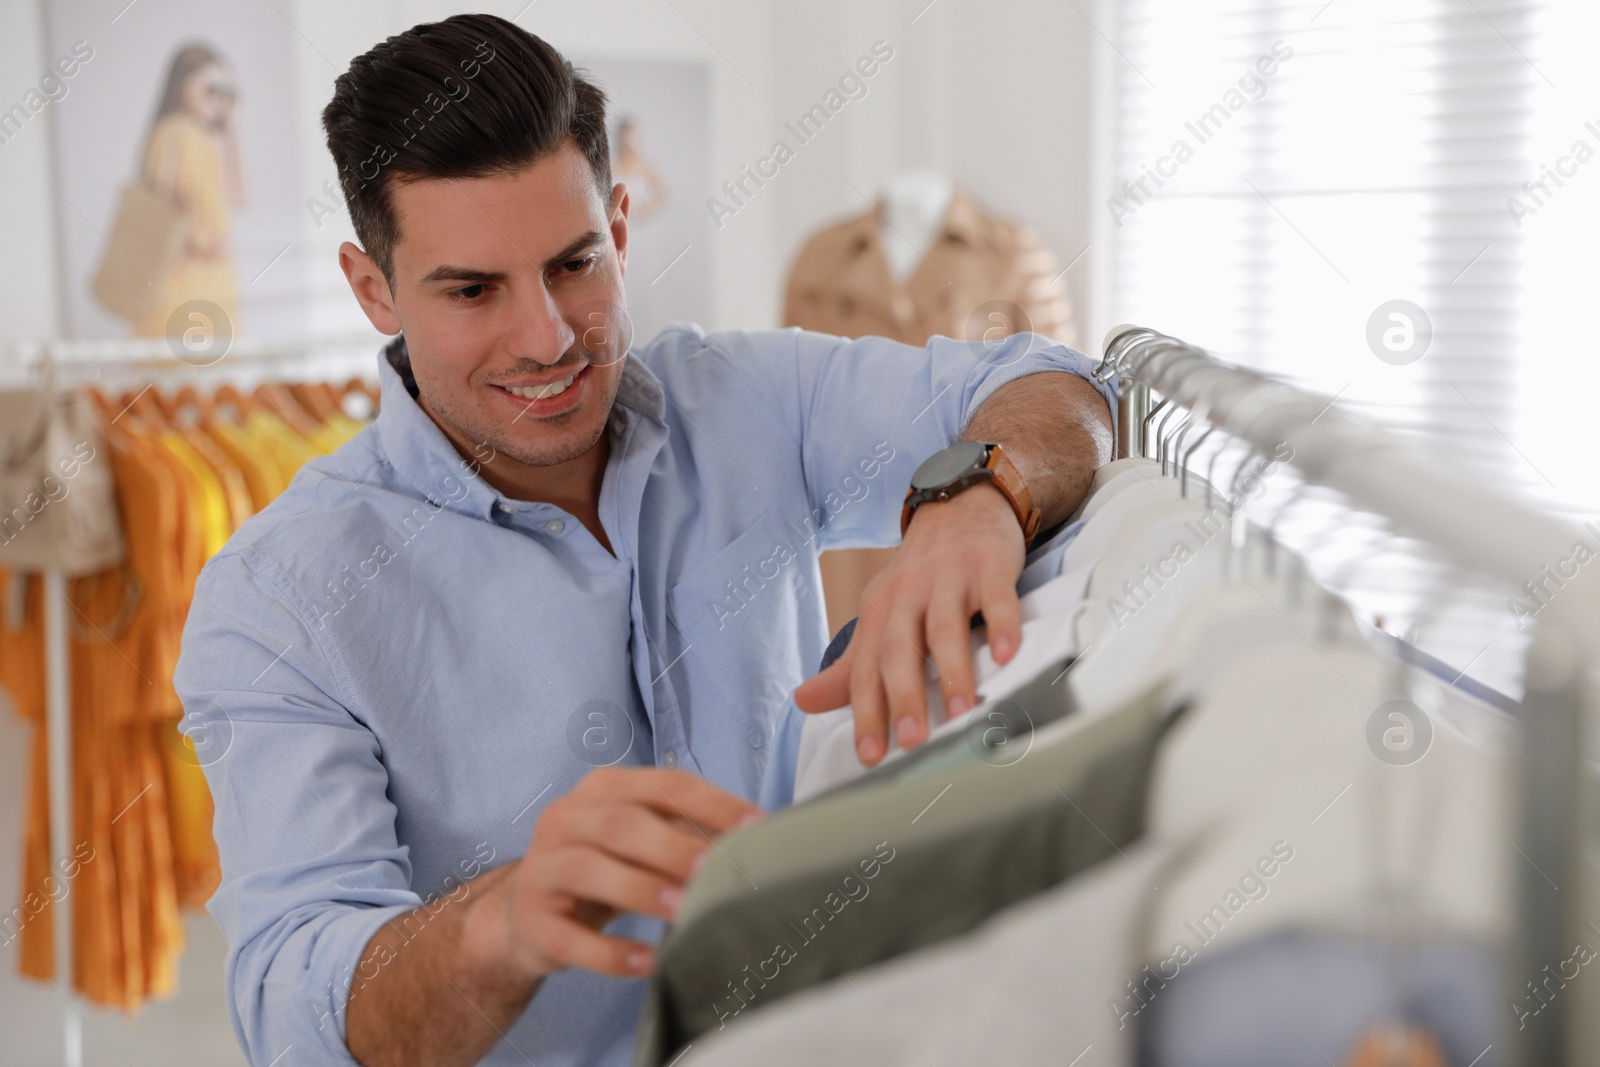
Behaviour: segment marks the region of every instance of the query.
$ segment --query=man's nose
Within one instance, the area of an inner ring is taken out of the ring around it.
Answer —
[[[548,288],[540,286],[537,297],[520,304],[511,348],[515,355],[549,365],[557,363],[572,348],[577,336]]]

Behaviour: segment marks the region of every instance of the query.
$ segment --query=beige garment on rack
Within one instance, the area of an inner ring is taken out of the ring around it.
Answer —
[[[1075,347],[1078,332],[1059,262],[1030,227],[989,213],[969,194],[958,188],[953,192],[943,224],[912,275],[902,283],[892,276],[881,238],[882,201],[870,211],[819,230],[806,241],[796,259],[787,284],[783,324],[848,337],[879,335],[920,346],[936,334],[977,342],[1030,331]],[[821,562],[830,634],[859,613],[861,591],[887,563],[893,549],[851,549],[824,553]]]
[[[958,188],[952,194],[943,225],[915,271],[902,283],[892,277],[881,239],[881,203],[871,211],[819,230],[806,241],[795,261],[787,284],[784,324],[850,337],[881,335],[921,347],[934,334],[981,342],[988,331],[1033,332],[1075,346],[1077,331],[1060,264],[1031,227],[988,213],[971,195]]]

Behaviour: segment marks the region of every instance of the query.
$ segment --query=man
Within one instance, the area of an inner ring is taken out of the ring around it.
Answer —
[[[400,335],[380,359],[382,414],[343,450],[313,464],[207,566],[197,590],[176,678],[214,793],[224,880],[210,907],[229,938],[228,993],[236,1030],[253,1063],[468,1064],[626,1064],[654,942],[714,838],[789,800],[800,706],[811,712],[853,703],[863,761],[882,759],[891,733],[910,745],[927,736],[924,667],[931,659],[952,710],[976,701],[967,629],[980,610],[1000,660],[1021,640],[1015,584],[1024,562],[1030,498],[1048,528],[1069,516],[1110,447],[1110,413],[1084,356],[1030,334],[983,347],[937,338],[925,348],[791,331],[714,334],[679,325],[634,348],[623,296],[630,196],[610,179],[603,96],[543,41],[496,17],[462,16],[400,34],[353,61],[322,116],[358,237],[339,257],[355,297],[379,331]],[[864,591],[869,605],[844,660],[791,692],[818,661],[826,637],[816,558],[825,546],[896,544],[912,470],[959,438],[986,442],[983,477],[926,494],[891,566]]]

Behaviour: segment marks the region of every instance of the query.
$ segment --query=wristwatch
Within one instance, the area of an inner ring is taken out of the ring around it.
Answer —
[[[1026,543],[1031,544],[1042,519],[1042,512],[1033,505],[1029,491],[1020,473],[997,442],[960,441],[932,455],[920,465],[913,475],[903,506],[901,527],[903,536],[917,507],[926,502],[948,500],[973,485],[985,482],[993,484],[1010,503],[1022,528]]]

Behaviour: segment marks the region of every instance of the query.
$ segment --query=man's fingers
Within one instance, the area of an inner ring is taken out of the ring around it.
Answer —
[[[605,780],[595,782],[596,794],[610,800],[631,800],[668,816],[677,816],[693,824],[708,836],[714,836],[760,818],[762,814],[760,807],[715,786],[696,775],[680,769],[630,769],[613,771],[621,780],[614,786]],[[585,781],[599,778],[606,772],[592,772]]]
[[[560,968],[575,967],[622,977],[635,977],[649,973],[655,962],[655,949],[648,944],[604,935],[558,912],[550,911],[540,915],[531,932],[535,950]]]
[[[923,640],[927,611],[927,605],[920,598],[903,602],[885,636],[882,657],[883,686],[888,699],[888,712],[895,738],[902,747],[917,745],[926,736],[927,706],[925,679],[927,656]]]
[[[887,702],[882,685],[881,666],[883,615],[875,613],[870,618],[864,611],[851,643],[856,653],[851,666],[850,699],[853,711],[857,756],[863,764],[870,766],[879,761],[887,751]]]
[[[679,883],[687,882],[698,860],[711,846],[694,826],[677,815],[665,816],[640,804],[619,804],[585,806],[570,818],[567,827],[569,839],[600,848],[621,860],[648,868]]]
[[[928,611],[927,628],[929,650],[943,685],[948,715],[952,718],[969,710],[976,704],[976,686],[973,668],[970,638],[970,614],[965,596],[954,585],[946,585],[936,593]]]
[[[851,671],[856,647],[853,640],[841,657],[826,669],[806,680],[794,692],[795,703],[801,711],[814,714],[833,710],[844,706],[850,702],[850,685]]]
[[[535,868],[534,888],[545,894],[558,894],[604,905],[622,912],[636,913],[670,919],[675,915],[682,891],[677,882],[650,871],[624,862],[592,846],[575,845],[554,852]]]
[[[985,573],[981,587],[981,606],[992,656],[997,664],[1005,664],[1011,660],[1020,644],[1021,638],[1020,604],[1013,579],[1009,580],[1002,574],[992,570]]]

